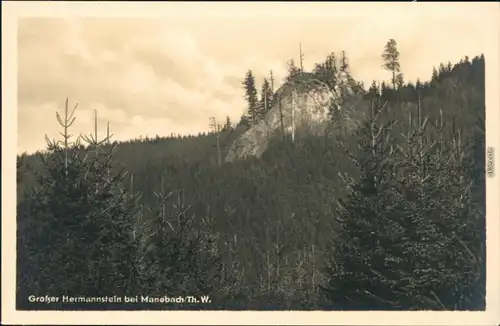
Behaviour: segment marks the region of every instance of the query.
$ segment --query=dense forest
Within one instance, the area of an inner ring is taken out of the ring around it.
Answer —
[[[239,123],[234,124],[228,119],[221,127],[213,118],[212,131],[195,136],[146,138],[122,142],[111,141],[112,125],[105,139],[97,139],[95,131],[78,139],[71,137],[71,125],[78,114],[66,99],[65,111],[57,114],[62,137],[58,142],[47,139],[47,150],[30,155],[18,155],[17,220],[17,309],[224,309],[443,310],[481,310],[485,308],[485,60],[482,55],[453,64],[439,64],[427,81],[406,82],[400,66],[396,40],[390,40],[382,50],[381,63],[391,74],[390,82],[375,82],[367,88],[352,77],[345,52],[338,59],[333,52],[311,72],[341,94],[344,111],[331,112],[332,132],[324,137],[304,136],[292,140],[285,134],[275,137],[262,158],[226,163],[222,160],[233,140],[263,116],[272,103],[275,81],[271,73],[258,92],[252,70],[242,77],[248,108]],[[29,295],[105,297],[110,296],[210,296],[210,303],[199,304],[104,303],[94,304],[38,304],[28,301]],[[343,112],[352,116],[357,127],[351,129],[338,122]],[[303,70],[290,60],[288,78]]]

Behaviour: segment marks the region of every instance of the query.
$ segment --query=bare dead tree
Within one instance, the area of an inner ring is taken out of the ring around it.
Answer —
[[[301,42],[300,44],[299,42],[299,51],[300,65],[300,69],[302,73],[304,71],[303,67],[303,63],[304,55],[302,52]]]
[[[295,106],[297,102],[297,94],[295,90],[293,90],[292,95],[292,100],[291,98],[292,103],[291,107],[292,111],[291,114],[292,122],[291,120],[292,136],[292,142],[294,142],[295,136]]]
[[[282,106],[281,99],[278,99],[279,103],[279,108],[280,118],[280,122],[282,134],[284,134],[284,126],[283,119]]]
[[[108,146],[112,144],[111,143],[110,140],[112,135],[110,133],[110,125],[108,120],[106,128],[106,142]],[[107,170],[107,182],[110,182],[111,178],[111,169],[108,165]]]
[[[211,117],[210,120],[210,127],[215,134],[216,135],[217,149],[217,159],[218,165],[220,168],[221,164],[221,159],[220,144],[220,140],[221,126],[215,119],[215,117]]]
[[[274,103],[275,96],[274,83],[275,83],[274,76],[272,70],[270,70],[270,85],[271,95],[269,100],[271,104],[271,107]]]
[[[268,109],[267,107],[268,103],[268,93],[266,92],[262,95],[264,95],[264,114],[267,113]]]
[[[274,71],[270,70],[270,83],[271,91],[274,95],[274,77],[273,72]]]

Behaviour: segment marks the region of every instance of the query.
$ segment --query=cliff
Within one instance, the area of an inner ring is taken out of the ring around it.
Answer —
[[[226,161],[229,162],[251,156],[260,157],[267,148],[269,141],[278,131],[282,130],[287,133],[292,133],[294,137],[299,134],[304,132],[318,135],[323,134],[327,125],[330,107],[338,109],[337,99],[338,95],[328,87],[328,85],[318,79],[311,73],[299,73],[288,81],[275,93],[273,105],[261,121],[249,129],[233,142],[226,157]]]

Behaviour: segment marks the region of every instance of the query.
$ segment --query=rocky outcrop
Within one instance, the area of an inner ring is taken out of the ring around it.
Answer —
[[[274,96],[275,100],[272,107],[266,114],[264,119],[249,129],[237,139],[233,143],[226,157],[226,161],[229,162],[251,156],[260,157],[267,148],[269,141],[274,134],[282,129],[286,132],[298,135],[305,132],[311,134],[323,134],[326,127],[328,119],[330,107],[335,107],[338,103],[338,97],[337,93],[331,90],[326,83],[322,82],[310,73],[300,73],[293,77],[278,90]]]

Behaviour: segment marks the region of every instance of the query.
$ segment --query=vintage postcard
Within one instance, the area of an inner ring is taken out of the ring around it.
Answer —
[[[499,27],[497,3],[253,2],[15,2],[2,3],[2,322],[8,324],[183,324],[492,325],[500,323],[499,242],[499,182],[497,152],[499,148]]]

